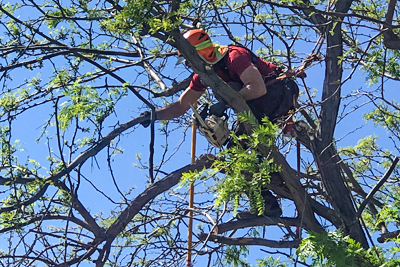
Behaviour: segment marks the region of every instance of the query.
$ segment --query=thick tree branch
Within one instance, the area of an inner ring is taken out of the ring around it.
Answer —
[[[114,240],[117,235],[123,230],[132,219],[149,201],[153,199],[160,194],[168,190],[179,182],[181,177],[183,173],[197,170],[199,171],[205,168],[209,168],[216,157],[212,156],[214,155],[209,154],[200,156],[193,164],[187,165],[176,171],[167,176],[161,180],[156,182],[149,187],[142,193],[132,201],[129,205],[121,214],[113,224],[107,229],[106,234],[106,241]]]
[[[33,182],[38,178],[20,177],[7,178],[0,176],[0,185],[5,185],[10,183],[25,184],[32,182]]]
[[[221,95],[231,108],[232,107],[236,114],[239,114],[245,112],[251,112],[251,111],[247,104],[238,92],[229,87],[214,71],[211,65],[206,64],[206,62],[200,57],[195,49],[182,35],[178,30],[175,30],[170,33],[174,41],[170,43],[175,46],[185,57],[191,66],[195,73],[198,73],[204,83],[214,90],[219,95]],[[245,124],[246,131],[249,133],[251,132],[251,127],[249,124]]]
[[[231,245],[238,245],[236,246],[245,245],[243,246],[251,245],[264,246],[272,248],[296,248],[299,246],[300,242],[299,240],[289,241],[277,241],[260,238],[245,238],[247,237],[239,238],[234,238],[228,237],[212,234],[209,235],[204,233],[200,233],[198,238],[202,241],[206,241],[207,239],[213,242],[222,244]]]
[[[342,74],[343,72],[341,59],[343,55],[343,45],[341,23],[341,18],[337,17],[337,21],[327,24],[326,35],[327,48],[325,60],[326,65],[324,85],[323,87],[320,118],[318,127],[313,136],[304,138],[303,142],[307,145],[311,145],[311,149],[321,174],[322,180],[327,193],[328,199],[336,211],[340,212],[343,225],[341,228],[365,248],[368,248],[368,243],[359,223],[355,220],[356,212],[350,197],[350,193],[345,185],[345,181],[339,163],[336,156],[337,152],[333,143],[337,117],[340,103]],[[352,0],[338,0],[335,5],[336,12],[343,13],[347,13],[352,3]]]
[[[88,158],[95,156],[99,152],[105,147],[110,144],[111,141],[123,132],[129,129],[139,123],[143,122],[147,118],[141,117],[137,117],[125,123],[120,125],[93,146],[82,153],[71,163],[64,169],[57,173],[46,178],[48,180],[56,181],[66,174],[70,172],[79,165],[84,163]]]
[[[396,230],[398,231],[389,232],[382,234],[379,238],[378,236],[377,240],[379,243],[384,243],[390,239],[397,238],[400,234],[400,230]]]
[[[61,220],[70,221],[92,232],[92,228],[85,222],[73,216],[69,216],[58,214],[60,215],[37,215],[32,217],[25,221],[24,221],[17,225],[11,227],[7,227],[0,229],[0,234],[5,233],[11,230],[18,229],[23,226],[29,225],[35,222],[43,221],[56,220]]]
[[[342,226],[337,226],[350,235],[350,237],[361,243],[364,248],[368,247],[368,243],[360,225],[356,219],[356,210],[350,197],[351,191],[345,186],[345,180],[342,174],[341,165],[337,160],[337,151],[332,143],[325,146],[321,141],[314,139],[312,150],[319,170],[320,170],[324,188],[326,189],[328,200],[335,211],[340,213],[340,218],[342,222]]]
[[[320,224],[316,219],[313,211],[311,207],[310,198],[300,182],[296,177],[296,173],[290,166],[286,160],[283,156],[279,151],[271,150],[271,157],[274,161],[274,163],[281,167],[280,175],[293,196],[293,201],[295,202],[297,211],[299,212],[299,216],[301,216],[303,224],[305,224],[301,226],[307,229],[320,233],[324,232],[324,230]]]
[[[20,45],[4,47],[0,47],[1,56],[4,56],[10,53],[17,52],[22,50],[29,51],[33,51],[37,50],[44,51],[65,50],[65,46],[52,45],[50,44],[31,45],[27,46]],[[76,47],[68,49],[75,52],[92,54],[99,55],[111,55],[115,56],[136,57],[140,57],[139,53],[135,50],[131,51],[123,51],[107,50],[93,49],[85,48]],[[60,52],[62,51],[57,51]]]
[[[393,20],[393,17],[397,1],[395,0],[390,0],[388,4],[388,7],[387,12],[385,18],[385,23],[387,24],[382,27],[382,33],[384,37],[384,41],[383,41],[385,46],[390,49],[396,49],[396,50],[400,49],[400,40],[399,36],[394,33],[392,24]]]
[[[217,234],[221,234],[226,232],[244,228],[248,227],[277,225],[285,227],[292,226],[300,226],[300,218],[294,218],[280,217],[278,218],[274,217],[260,216],[254,219],[244,220],[242,220],[242,219],[225,223],[220,224],[216,226],[216,230]]]
[[[23,206],[28,206],[32,204],[37,201],[40,197],[42,197],[48,188],[49,184],[50,183],[47,183],[41,187],[36,193],[27,199],[23,201],[20,201],[14,204],[15,205],[5,206],[0,208],[0,214],[5,212],[9,212],[20,208]]]
[[[334,34],[327,34],[327,53],[325,59],[326,64],[324,86],[323,88],[319,130],[319,136],[324,144],[329,144],[333,140],[333,136],[336,126],[336,122],[340,101],[341,91],[342,65],[340,60],[343,55],[342,39],[341,34],[341,23],[330,24],[329,29]]]

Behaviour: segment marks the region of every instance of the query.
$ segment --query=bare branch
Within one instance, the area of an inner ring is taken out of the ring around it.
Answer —
[[[154,183],[141,194],[131,202],[129,207],[125,209],[114,223],[106,230],[107,240],[113,240],[126,226],[131,220],[142,208],[146,204],[151,200],[161,193],[166,191],[178,183],[182,175],[182,173],[196,170],[200,170],[210,167],[215,158],[213,155],[207,154],[209,155],[202,155],[192,164],[187,165],[176,171],[172,173],[163,179]]]
[[[245,245],[243,246],[251,245],[264,246],[272,248],[296,248],[299,246],[300,242],[299,240],[291,241],[276,241],[260,238],[245,238],[247,237],[239,238],[234,238],[228,237],[212,234],[208,235],[204,233],[200,233],[199,236],[200,240],[204,241],[206,240],[208,236],[210,241],[222,244],[231,245]]]
[[[300,218],[293,218],[279,217],[279,218],[264,216],[259,216],[258,218],[245,220],[242,219],[221,224],[217,225],[216,228],[218,234],[221,234],[226,232],[244,228],[258,226],[280,225],[281,226],[300,226]]]
[[[188,88],[194,74],[193,72],[189,77],[184,79],[185,80],[180,81],[165,89],[166,90],[159,93],[154,93],[154,95],[155,97],[170,96],[172,95]]]
[[[393,160],[392,164],[385,174],[368,194],[364,201],[360,205],[356,215],[356,218],[360,218],[361,215],[366,205],[370,202],[374,195],[386,181],[389,178],[397,164],[399,160],[400,159],[396,156]]]

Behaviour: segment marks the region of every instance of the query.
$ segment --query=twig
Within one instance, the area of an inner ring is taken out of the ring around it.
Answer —
[[[361,215],[365,207],[372,198],[373,196],[386,181],[390,176],[393,171],[399,160],[400,159],[396,156],[394,159],[392,164],[388,170],[384,175],[374,187],[370,192],[365,199],[361,204],[357,212],[356,217],[356,218],[360,218]]]

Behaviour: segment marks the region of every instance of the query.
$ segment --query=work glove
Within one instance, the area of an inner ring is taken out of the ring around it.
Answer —
[[[296,77],[298,77],[302,79],[306,78],[307,76],[307,74],[303,71],[298,72],[296,73]]]
[[[212,115],[214,115],[218,117],[222,117],[223,116],[225,111],[227,108],[227,106],[225,102],[221,101],[217,103],[210,106],[209,110],[209,114]]]
[[[139,123],[145,128],[146,128],[150,125],[151,121],[151,112],[149,111],[145,111],[140,114],[140,118],[141,117],[145,119],[141,122]]]

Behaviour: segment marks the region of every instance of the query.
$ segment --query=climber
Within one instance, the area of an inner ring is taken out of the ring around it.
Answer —
[[[282,81],[286,78],[291,77],[295,77],[297,73],[293,70],[289,70],[282,74],[279,68],[274,64],[267,62],[256,56],[249,50],[243,47],[237,46],[226,46],[214,45],[206,32],[200,29],[195,29],[187,32],[183,35],[196,49],[198,53],[205,61],[213,66],[216,73],[220,78],[229,84],[233,84],[242,85],[239,93],[247,103],[254,114],[259,120],[267,115],[272,122],[281,114],[275,114],[281,105],[281,101],[285,92],[276,93],[267,91],[267,87],[272,85],[278,81]],[[202,84],[199,75],[195,73],[188,87],[180,97],[178,101],[156,111],[156,120],[169,120],[183,115],[190,107],[189,103],[194,103],[198,100],[205,90],[206,86]],[[304,75],[304,72],[297,75]]]
[[[294,105],[294,100],[297,100],[298,94],[298,87],[292,79],[285,79],[292,77],[305,77],[305,72],[297,73],[293,70],[289,70],[284,73],[275,65],[260,58],[248,49],[240,46],[225,46],[213,44],[209,36],[204,30],[199,29],[195,29],[184,33],[183,37],[187,39],[196,49],[198,53],[204,61],[212,65],[215,72],[221,79],[227,83],[241,95],[248,105],[257,119],[261,121],[263,117],[267,116],[269,120],[276,123],[278,119],[285,115]],[[189,86],[181,95],[178,101],[157,110],[155,116],[156,120],[169,120],[181,116],[190,108],[190,104],[196,103],[207,87],[202,83],[199,74],[194,74]],[[273,212],[279,216],[282,214],[274,196],[268,190],[263,195],[266,202],[271,202],[266,207],[266,215],[268,212],[267,208],[274,209],[279,209],[280,212]],[[220,115],[224,112],[226,105],[221,97],[215,96],[220,102],[210,107],[210,113]],[[147,120],[143,121],[142,125],[146,127],[150,124],[150,112],[145,112],[142,116],[147,116]]]

